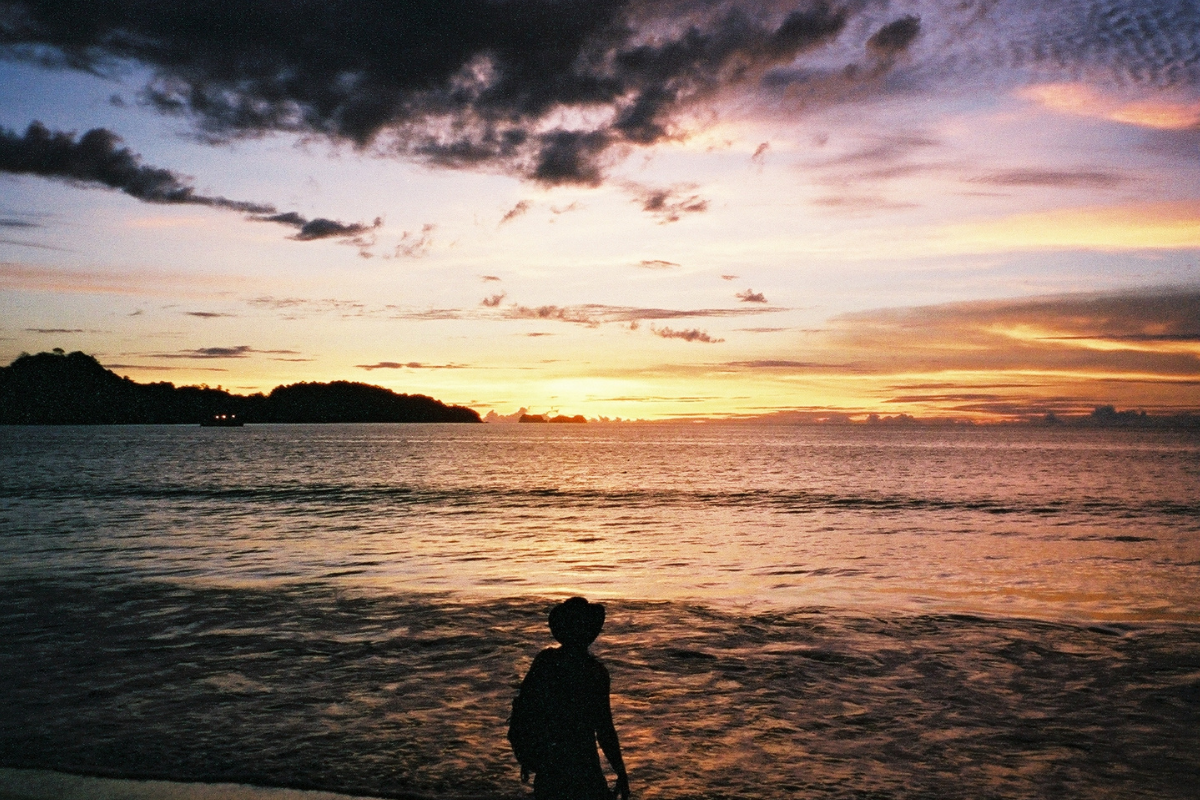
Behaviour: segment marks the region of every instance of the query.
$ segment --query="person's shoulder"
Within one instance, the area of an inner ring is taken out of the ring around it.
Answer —
[[[532,681],[537,681],[547,674],[555,672],[557,668],[557,662],[554,648],[549,648],[542,651],[535,657],[526,674],[525,683]]]
[[[589,652],[586,661],[588,671],[597,679],[607,685],[610,679],[608,670],[601,660]]]
[[[536,670],[544,669],[556,664],[559,660],[559,650],[556,648],[546,648],[539,653],[535,658],[531,666],[531,671]]]

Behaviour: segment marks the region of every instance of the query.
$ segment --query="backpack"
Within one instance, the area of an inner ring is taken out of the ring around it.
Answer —
[[[513,701],[511,714],[508,721],[509,725],[507,736],[516,759],[523,769],[532,772],[537,772],[542,765],[545,747],[543,730],[531,708],[529,699],[519,692]]]

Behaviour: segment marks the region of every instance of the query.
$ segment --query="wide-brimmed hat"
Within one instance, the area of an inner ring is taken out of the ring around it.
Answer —
[[[572,597],[556,606],[549,613],[549,626],[552,634],[556,640],[565,645],[574,645],[586,647],[594,641],[602,629],[605,619],[605,610],[602,604],[588,602],[584,597]]]

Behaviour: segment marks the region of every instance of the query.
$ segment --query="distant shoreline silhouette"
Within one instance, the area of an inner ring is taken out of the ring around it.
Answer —
[[[521,778],[524,783],[534,773],[534,800],[608,800],[615,795],[627,800],[631,790],[611,712],[609,674],[603,664],[587,650],[603,626],[605,613],[603,605],[574,596],[551,610],[549,617],[551,632],[562,646],[543,650],[535,659],[523,681],[513,707],[508,736],[521,767]],[[597,743],[603,751],[617,778],[611,793],[597,753]]]
[[[383,387],[354,382],[300,383],[275,388],[268,394],[239,395],[205,386],[177,387],[170,383],[140,384],[104,368],[95,358],[79,351],[68,354],[61,351],[20,356],[9,367],[0,367],[0,424],[199,424],[222,417],[233,417],[244,423],[482,423],[479,414],[470,408],[448,405],[427,396],[399,394]]]
[[[587,419],[582,415],[577,415],[569,417],[564,415],[558,415],[551,417],[538,414],[521,414],[517,421],[520,423],[557,423],[580,424],[587,423]]]

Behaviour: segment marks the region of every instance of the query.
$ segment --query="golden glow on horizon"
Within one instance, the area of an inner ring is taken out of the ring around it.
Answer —
[[[1029,343],[1048,344],[1069,348],[1073,347],[1102,352],[1116,352],[1127,351],[1134,352],[1200,355],[1200,341],[1173,340],[1168,337],[1155,338],[1153,334],[1147,334],[1143,337],[1129,336],[1121,338],[1079,335],[1068,331],[1054,330],[1034,325],[999,325],[982,328],[986,332]]]
[[[1127,206],[1064,209],[1013,215],[998,219],[948,225],[940,231],[940,246],[946,252],[998,252],[1041,249],[1160,250],[1200,248],[1200,201],[1179,201]]]
[[[490,411],[509,416],[522,407],[535,414],[582,414],[589,418],[662,420],[696,418],[737,418],[755,414],[798,411],[810,420],[840,414],[863,420],[868,414],[891,415],[906,413],[921,417],[949,417],[994,423],[1026,415],[1018,409],[1039,406],[1048,393],[1061,413],[1085,413],[1096,405],[1141,398],[1137,407],[1170,411],[1191,408],[1200,385],[1200,371],[1169,376],[1149,371],[1085,368],[982,368],[978,369],[880,370],[870,374],[830,373],[813,376],[745,374],[636,381],[595,380],[589,377],[543,381],[535,376],[505,375],[456,375],[451,382],[434,375],[390,382],[367,375],[341,377],[385,386],[399,392],[428,394],[448,403],[470,406],[484,416]],[[143,382],[169,380],[179,385],[204,383],[244,394],[306,379],[301,375],[278,374],[278,380],[249,386],[235,375],[188,364],[169,374],[149,370],[119,369],[115,372]],[[1097,385],[1110,387],[1098,396]],[[495,395],[501,387],[505,396]]]

